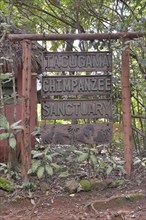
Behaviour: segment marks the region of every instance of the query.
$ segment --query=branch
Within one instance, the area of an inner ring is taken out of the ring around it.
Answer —
[[[36,6],[30,5],[23,3],[22,2],[20,6],[18,2],[18,6],[16,3],[16,5],[21,11],[23,6],[27,7],[23,9],[27,10],[26,9],[30,11],[30,9],[33,9],[41,12],[52,17],[53,18],[57,19],[63,23],[70,26],[74,28],[76,28],[76,24],[75,26],[74,24],[70,22],[65,19],[58,16],[57,17],[51,13],[43,9]]]

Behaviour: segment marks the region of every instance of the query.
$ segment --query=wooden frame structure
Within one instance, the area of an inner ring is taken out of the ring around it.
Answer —
[[[22,119],[24,127],[23,133],[23,137],[21,149],[22,155],[22,175],[23,181],[27,181],[27,173],[30,167],[31,158],[31,154],[30,129],[30,120],[29,120],[31,87],[31,41],[43,40],[47,40],[51,41],[58,40],[99,40],[108,39],[106,40],[115,39],[119,39],[123,42],[125,50],[122,53],[122,75],[121,79],[122,85],[122,107],[123,117],[124,139],[124,147],[125,169],[129,178],[131,174],[132,160],[132,134],[131,115],[130,108],[131,110],[130,99],[130,84],[129,77],[130,69],[129,65],[130,51],[130,43],[127,44],[128,41],[137,38],[144,37],[146,36],[146,32],[120,32],[118,33],[106,33],[84,34],[26,34],[8,34],[8,38],[13,41],[22,41],[23,57],[23,77],[22,75],[23,82],[23,86],[22,90],[23,98]],[[126,43],[126,48],[125,46]]]

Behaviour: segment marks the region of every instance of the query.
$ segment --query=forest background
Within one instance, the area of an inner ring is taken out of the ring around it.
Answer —
[[[6,33],[9,33],[9,26],[14,25],[25,33],[44,33],[46,34],[55,33],[59,34],[64,33],[105,33],[128,32],[138,32],[136,31],[144,32],[146,28],[146,4],[145,0],[134,0],[130,1],[120,0],[77,0],[73,1],[67,0],[41,0],[41,4],[39,0],[5,0],[1,0],[0,5],[0,12],[1,22],[0,26],[5,29],[1,35],[1,40]],[[133,132],[133,136],[136,153],[139,155],[143,155],[146,150],[146,101],[146,46],[145,36],[138,39],[134,39],[130,41],[130,75],[131,97],[131,107]],[[122,124],[121,95],[121,54],[124,49],[121,40],[109,40],[100,41],[96,40],[90,41],[53,41],[46,45],[46,42],[39,42],[50,51],[94,51],[113,50],[113,68],[112,72],[113,78],[113,90],[112,94],[114,122],[118,124]],[[118,135],[115,138],[115,142],[116,146],[122,146],[122,139]]]

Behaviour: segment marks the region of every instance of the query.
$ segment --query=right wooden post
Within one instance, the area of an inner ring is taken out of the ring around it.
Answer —
[[[132,164],[132,134],[131,115],[131,106],[130,87],[130,61],[129,63],[130,57],[130,45],[128,41],[128,39],[124,39],[123,44],[122,59],[122,80],[121,78],[122,84],[122,107],[123,119],[124,137],[124,150],[125,168],[126,172],[129,178],[130,178],[131,174]]]

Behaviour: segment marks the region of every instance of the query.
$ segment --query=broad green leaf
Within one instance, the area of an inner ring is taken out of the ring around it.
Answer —
[[[0,114],[0,127],[4,129],[9,129],[9,123],[7,119],[4,115]]]
[[[141,162],[140,158],[136,158],[133,164],[135,165],[141,163]]]
[[[51,163],[51,167],[52,165],[55,169],[60,170],[61,168],[61,166],[55,163]]]
[[[83,153],[82,151],[76,150],[75,149],[74,153],[79,154],[79,155]]]
[[[140,64],[144,67],[146,67],[146,59],[139,58],[138,61],[139,65]]]
[[[41,161],[39,160],[33,160],[31,167],[31,169],[32,173],[36,172],[36,171],[41,164]]]
[[[12,129],[22,129],[24,127],[20,125],[19,124],[23,121],[21,120],[18,121],[13,123],[10,125],[11,130]]]
[[[75,146],[70,146],[68,149],[68,151],[73,152],[77,149],[76,148]]]
[[[52,156],[50,155],[45,155],[45,158],[52,162]]]
[[[3,163],[0,163],[0,166],[5,167],[7,167],[7,164]]]
[[[91,155],[90,158],[90,159],[94,165],[97,163],[97,157],[95,155]]]
[[[146,158],[143,158],[142,161],[142,163],[141,163],[143,167],[146,167]]]
[[[67,171],[60,173],[59,177],[66,177],[70,175],[68,171]]]
[[[86,160],[88,157],[88,153],[84,153],[80,154],[80,156],[78,158],[78,162],[82,162]]]
[[[117,169],[123,173],[124,175],[126,172],[123,166],[119,165],[117,165],[116,169]]]
[[[141,1],[142,0],[136,0],[136,7],[140,5]]]
[[[49,150],[48,146],[44,151],[44,154],[48,154]]]
[[[11,137],[10,139],[9,137],[9,146],[14,149],[15,149],[17,144],[16,139],[15,137]]]
[[[1,133],[0,136],[0,140],[3,140],[8,138],[9,137],[9,133]]]
[[[40,180],[42,177],[43,177],[45,169],[44,166],[40,166],[37,171],[37,175]]]
[[[51,166],[47,164],[46,166],[45,164],[45,169],[47,173],[47,174],[52,176],[53,174],[53,170]]]
[[[74,160],[75,159],[71,156],[67,156],[69,157],[66,157],[66,160],[70,162],[73,162]]]
[[[38,158],[42,157],[43,153],[44,152],[35,152],[35,155],[34,153],[33,158]]]
[[[107,175],[108,175],[112,172],[113,168],[112,166],[109,166],[106,171]]]
[[[31,152],[33,155],[39,152],[36,150],[32,150]]]
[[[105,168],[106,167],[106,163],[104,161],[100,161],[99,164],[99,165],[101,168]]]

